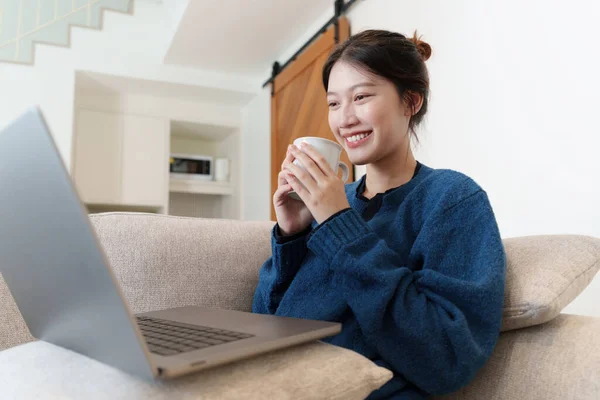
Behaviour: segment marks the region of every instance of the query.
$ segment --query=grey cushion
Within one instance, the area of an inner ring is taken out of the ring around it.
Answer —
[[[363,399],[374,390],[379,388],[392,377],[392,373],[355,352],[320,342],[315,342],[267,354],[165,382],[146,381],[65,349],[40,341],[22,345],[0,352],[0,396],[4,399],[198,399],[206,400],[263,399]]]

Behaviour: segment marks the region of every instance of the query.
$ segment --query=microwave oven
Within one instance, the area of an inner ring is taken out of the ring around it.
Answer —
[[[170,177],[177,179],[188,179],[209,180],[213,180],[214,172],[214,164],[213,157],[209,156],[175,153],[170,156]]]

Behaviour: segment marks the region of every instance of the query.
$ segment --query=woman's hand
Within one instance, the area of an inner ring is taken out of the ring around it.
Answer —
[[[286,178],[288,183],[303,201],[312,215],[319,224],[323,222],[336,213],[342,210],[350,207],[349,203],[346,196],[344,182],[336,175],[331,167],[320,153],[307,143],[301,143],[302,150],[293,145],[291,147],[291,154],[303,164],[305,170],[292,163],[286,164],[283,169],[287,171]]]
[[[282,169],[278,176],[278,188],[274,194],[273,201],[275,211],[278,224],[282,235],[292,235],[302,231],[307,228],[313,222],[313,217],[306,206],[302,201],[289,197],[288,193],[293,190],[291,185],[288,183],[286,166],[290,164],[294,161],[294,157],[288,148],[286,157],[282,164]]]

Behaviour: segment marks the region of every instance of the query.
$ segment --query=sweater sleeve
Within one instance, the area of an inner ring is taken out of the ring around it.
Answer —
[[[271,238],[272,256],[262,265],[259,275],[259,281],[254,296],[252,309],[254,313],[269,314],[275,314],[282,298],[301,265],[304,258],[307,252],[307,239],[312,229],[307,229],[301,234],[285,241],[277,234],[278,224],[273,227]]]
[[[505,253],[493,212],[484,191],[479,190],[447,208],[434,212],[424,222],[411,251],[410,260],[417,260],[422,268],[409,268],[396,252],[365,223],[358,213],[353,211],[342,214],[313,233],[307,247],[321,257],[334,273],[334,282],[343,294],[367,340],[395,372],[421,389],[433,395],[452,392],[468,383],[489,357],[499,336],[504,293]]]

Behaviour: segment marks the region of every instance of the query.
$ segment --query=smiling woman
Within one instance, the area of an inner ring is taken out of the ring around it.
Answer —
[[[428,109],[429,77],[425,62],[431,55],[431,47],[426,43],[418,39],[416,32],[412,39],[408,40],[396,33],[376,31],[366,31],[341,45],[330,56],[323,69],[323,84],[326,90],[329,107],[329,125],[336,138],[344,144],[352,162],[358,166],[378,161],[385,161],[386,157],[396,157],[395,151],[407,155],[410,142],[407,135],[398,135],[397,132],[407,132],[417,139],[415,128],[422,120]],[[377,126],[380,130],[373,136],[373,126]],[[381,46],[381,42],[387,42],[388,46]],[[400,59],[404,62],[394,62]]]
[[[356,34],[335,48],[324,64],[322,75],[327,98],[329,127],[338,143],[344,147],[352,163],[366,166],[367,173],[358,181],[344,185],[314,148],[290,146],[278,177],[278,187],[273,197],[277,222],[272,232],[272,256],[263,265],[253,304],[254,312],[301,318],[343,322],[341,334],[324,340],[354,350],[394,372],[394,378],[379,390],[371,394],[370,399],[417,399],[453,392],[470,382],[489,357],[499,336],[504,296],[506,258],[495,216],[485,191],[469,177],[455,171],[431,168],[416,161],[411,149],[411,136],[427,111],[429,88],[429,79],[425,61],[431,56],[431,47],[416,36],[410,38],[395,32],[369,30]],[[301,200],[286,195],[293,189]],[[292,162],[297,159],[305,168],[301,169]]]

